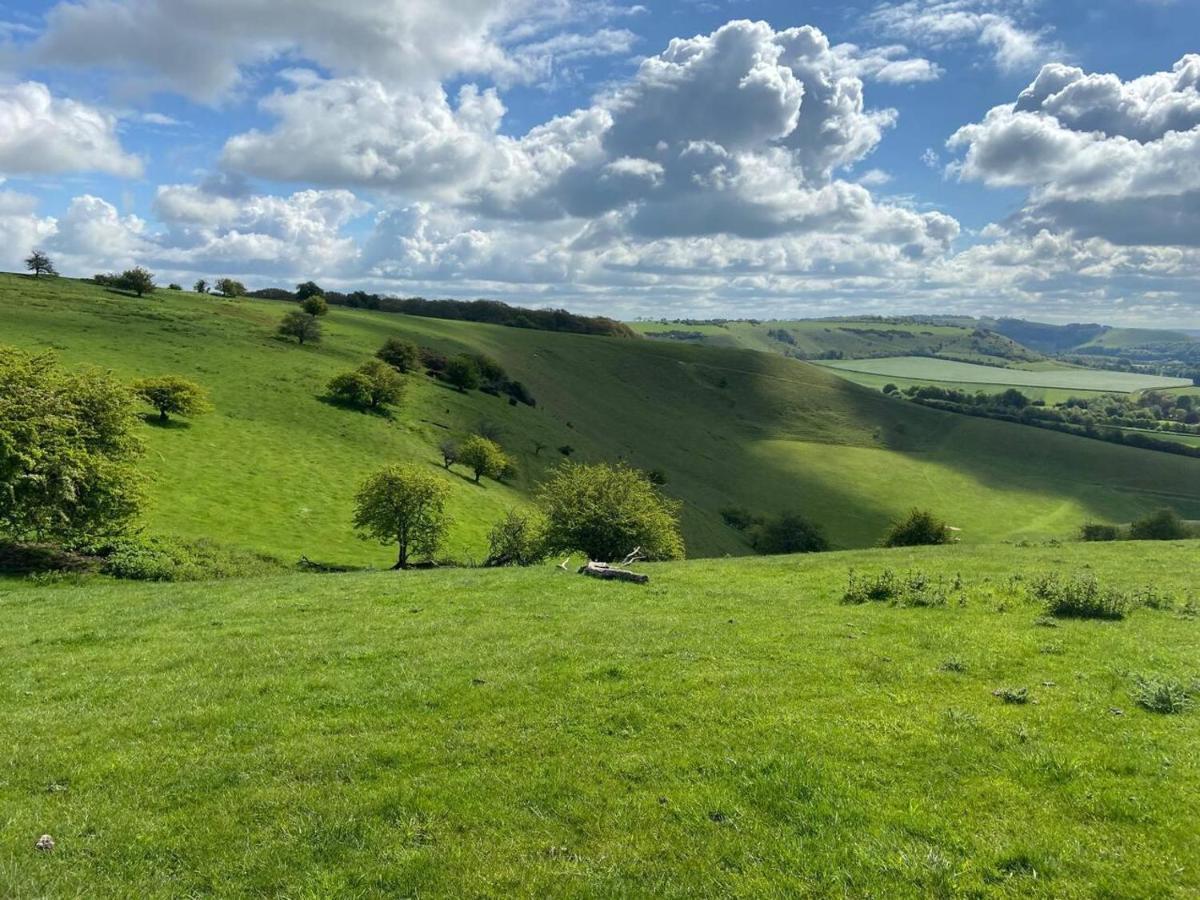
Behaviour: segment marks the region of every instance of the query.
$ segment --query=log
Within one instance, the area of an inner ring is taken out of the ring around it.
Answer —
[[[577,573],[606,580],[621,580],[641,584],[649,583],[649,575],[638,573],[604,563],[590,561],[579,569]]]

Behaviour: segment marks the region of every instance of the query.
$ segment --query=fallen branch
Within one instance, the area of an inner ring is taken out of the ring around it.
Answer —
[[[579,569],[577,573],[606,580],[619,580],[642,584],[649,583],[649,576],[605,563],[590,561]]]

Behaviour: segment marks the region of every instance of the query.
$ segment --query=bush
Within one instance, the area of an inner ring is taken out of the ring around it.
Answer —
[[[906,517],[893,523],[884,537],[882,543],[884,547],[900,547],[934,545],[949,543],[951,534],[947,525],[927,510],[912,509]]]
[[[497,478],[504,472],[510,461],[498,444],[482,436],[474,435],[466,440],[459,449],[457,462],[473,470],[475,483],[479,482],[482,476]]]
[[[159,411],[160,421],[167,422],[171,413],[191,417],[211,411],[212,405],[204,388],[186,379],[176,376],[164,376],[156,378],[144,379],[134,382],[134,389],[138,396]]]
[[[417,367],[420,360],[420,355],[416,344],[395,337],[387,339],[384,344],[376,353],[376,357],[401,373],[413,372]]]
[[[664,497],[643,473],[624,464],[613,465],[603,464],[589,465],[563,462],[538,492],[537,501],[546,519],[546,540],[548,552],[582,551],[590,560],[608,562],[619,560],[638,548],[648,559],[672,559],[684,557],[684,544],[679,529],[679,503]]]
[[[283,571],[286,567],[279,561],[263,555],[224,547],[207,541],[186,542],[162,537],[135,536],[89,546],[79,546],[77,550],[102,558],[101,573],[120,579],[147,581],[191,581],[233,577],[247,577]]]
[[[1178,513],[1171,509],[1164,508],[1134,522],[1130,528],[1130,538],[1134,540],[1156,540],[1165,541],[1186,539],[1192,536],[1191,531]]]
[[[131,291],[139,297],[155,291],[154,276],[143,267],[138,266],[127,270],[117,277],[115,286],[123,290]]]
[[[1137,705],[1148,711],[1165,714],[1179,714],[1187,711],[1193,704],[1192,695],[1193,691],[1175,679],[1157,675],[1136,677],[1133,696]]]
[[[1100,523],[1085,523],[1080,530],[1080,540],[1087,542],[1098,542],[1117,541],[1120,536],[1120,531],[1116,526]]]
[[[842,598],[842,603],[858,605],[870,602],[887,602],[899,607],[931,607],[947,605],[952,592],[962,592],[962,581],[957,575],[949,584],[942,578],[933,579],[921,571],[912,571],[899,576],[889,568],[875,576],[858,576],[852,571],[848,573],[848,584]]]
[[[329,396],[338,402],[367,409],[384,409],[399,402],[403,396],[404,384],[402,378],[389,366],[377,360],[370,360],[356,370],[335,376],[328,384]]]
[[[1055,573],[1034,578],[1030,586],[1031,596],[1044,603],[1046,614],[1061,618],[1080,618],[1114,620],[1124,619],[1132,611],[1135,605],[1131,597],[1114,589],[1102,587],[1092,574],[1083,574],[1064,579]]]
[[[510,510],[503,519],[494,526],[489,533],[489,554],[483,565],[488,567],[517,566],[530,566],[543,561],[547,555],[545,547],[543,524],[532,515]]]
[[[313,294],[301,299],[300,306],[304,313],[315,318],[325,316],[329,310],[329,306],[324,296],[320,294]]]
[[[170,283],[168,286],[168,290],[175,291],[181,291],[183,290],[182,286],[176,283]]]
[[[755,528],[750,542],[758,553],[771,555],[782,554],[821,552],[829,549],[828,542],[819,528],[798,513],[789,512],[767,520]]]
[[[762,520],[754,515],[748,510],[742,507],[725,507],[720,512],[722,519],[726,525],[739,531],[745,531]]]
[[[479,387],[481,377],[479,367],[474,357],[465,354],[454,357],[447,362],[445,369],[445,379],[462,393]]]

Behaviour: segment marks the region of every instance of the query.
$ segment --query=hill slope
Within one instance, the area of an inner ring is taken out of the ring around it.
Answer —
[[[323,345],[304,348],[275,339],[273,329],[288,307],[273,301],[235,301],[164,290],[140,300],[79,282],[0,276],[0,333],[4,342],[30,348],[53,347],[67,364],[98,364],[129,378],[176,372],[208,386],[217,410],[187,427],[144,429],[154,487],[147,523],[155,530],[187,537],[207,537],[294,558],[384,565],[392,551],[356,540],[350,527],[352,496],[363,476],[383,464],[408,459],[439,467],[438,441],[490,420],[503,430],[503,443],[518,459],[520,472],[509,486],[453,475],[451,555],[482,558],[487,528],[509,507],[525,503],[534,485],[561,457],[554,448],[570,443],[578,460],[623,459],[667,472],[667,491],[684,502],[684,530],[691,556],[749,552],[740,534],[723,525],[718,511],[733,504],[761,514],[797,508],[825,527],[836,546],[868,546],[877,541],[888,521],[915,504],[932,507],[962,529],[964,542],[1067,536],[1085,519],[1125,521],[1165,503],[1200,519],[1200,462],[922,408],[849,383],[815,366],[760,352],[553,333],[344,309],[330,313]],[[393,420],[347,411],[320,401],[329,377],[361,363],[392,334],[449,352],[480,351],[496,358],[537,397],[538,407],[514,406],[480,393],[462,394],[424,377],[411,377],[408,400]]]
[[[1194,546],[1127,544],[1028,548],[953,547],[652,566],[650,586],[613,585],[543,569],[302,576],[196,585],[0,585],[0,894],[7,896],[513,896],[1194,897],[1200,890],[1199,712],[1165,716],[1140,709],[1131,696],[1138,673],[1194,680],[1199,622],[1177,612],[1195,582],[1180,561]],[[1141,609],[1122,622],[1071,621],[1043,628],[1022,587],[1038,574],[1092,570],[1104,586],[1173,595],[1177,610]],[[915,567],[948,585],[963,574],[949,605],[934,609],[840,604],[848,570],[877,575],[885,567]],[[1029,703],[1003,703],[994,690],[1027,687]],[[58,841],[53,854],[35,851],[34,842],[47,831]]]

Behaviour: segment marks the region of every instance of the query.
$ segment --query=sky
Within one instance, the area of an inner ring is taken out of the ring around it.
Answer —
[[[352,0],[75,0],[53,4],[0,0],[0,269],[16,270],[35,246],[51,254],[64,274],[84,276],[144,264],[162,283],[235,276],[253,289],[314,279],[326,287],[407,296],[488,298],[630,318],[775,318],[856,314],[965,314],[1200,328],[1200,2],[1193,0],[908,0],[803,3],[780,0]]]

